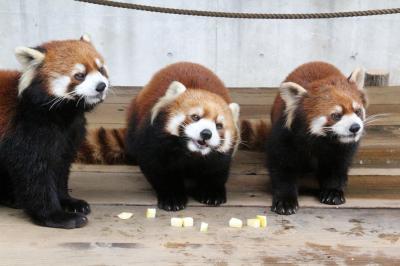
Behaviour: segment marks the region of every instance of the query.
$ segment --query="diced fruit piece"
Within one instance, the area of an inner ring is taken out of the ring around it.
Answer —
[[[183,218],[183,226],[186,227],[192,227],[194,223],[194,221],[192,217],[187,217]]]
[[[200,228],[200,232],[207,232],[208,230],[208,223],[202,222],[201,223]]]
[[[149,218],[155,218],[156,216],[156,209],[154,208],[148,208],[146,213],[146,217]]]
[[[117,216],[121,219],[125,219],[123,220],[127,219],[130,219],[133,215],[133,213],[127,212],[123,212],[121,213]]]
[[[183,225],[183,220],[182,218],[178,218],[174,217],[172,218],[171,219],[171,226],[176,227],[182,227]]]
[[[258,219],[247,219],[247,226],[255,228],[259,228],[260,226],[260,220]]]
[[[267,225],[267,217],[263,215],[257,215],[256,218],[260,220],[260,226],[262,227],[266,227]]]
[[[241,228],[243,225],[242,221],[239,219],[235,218],[231,218],[229,221],[229,226],[232,227],[237,228]]]

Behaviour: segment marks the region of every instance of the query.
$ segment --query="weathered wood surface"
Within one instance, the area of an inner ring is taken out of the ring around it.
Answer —
[[[1,218],[0,265],[160,265],[260,265],[283,264],[310,265],[399,265],[400,235],[399,210],[365,209],[356,210],[352,209],[331,210],[327,209],[303,209],[295,216],[279,216],[267,211],[268,225],[267,229],[241,228],[230,228],[226,225],[231,217],[245,219],[264,212],[264,208],[256,207],[235,207],[215,208],[193,207],[176,214],[159,211],[156,219],[150,221],[144,217],[145,207],[135,206],[102,206],[95,205],[93,209],[89,225],[85,228],[69,231],[44,228],[30,225],[28,219],[18,210],[0,208]],[[169,226],[169,218],[176,215],[194,217],[195,224],[194,228],[173,228]],[[122,211],[134,212],[134,216],[129,220],[121,220],[115,216]],[[199,224],[202,220],[209,223],[209,232],[199,233]]]

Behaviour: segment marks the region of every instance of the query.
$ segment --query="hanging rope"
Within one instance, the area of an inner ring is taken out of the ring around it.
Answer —
[[[105,0],[75,0],[75,1],[107,6],[121,8],[160,13],[182,15],[198,16],[209,17],[228,18],[251,19],[322,19],[335,18],[356,17],[382,15],[395,14],[400,13],[400,8],[370,10],[324,13],[315,13],[281,14],[246,13],[228,12],[207,11],[183,9],[169,8],[127,3]]]

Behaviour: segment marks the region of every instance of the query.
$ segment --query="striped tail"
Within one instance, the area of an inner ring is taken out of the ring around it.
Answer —
[[[75,161],[76,163],[91,164],[105,164],[109,165],[116,164],[123,164],[126,162],[126,158],[124,150],[125,145],[124,145],[126,130],[125,128],[111,129],[105,129],[101,127],[97,129],[89,130],[85,140],[78,151],[77,158]]]
[[[240,149],[244,150],[261,151],[265,150],[266,141],[268,136],[270,132],[270,127],[265,119],[247,119],[241,121],[241,142]]]

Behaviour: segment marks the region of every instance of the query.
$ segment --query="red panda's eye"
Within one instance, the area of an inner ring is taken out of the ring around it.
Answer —
[[[192,114],[194,115],[191,115],[191,119],[194,121],[199,121],[200,120],[200,116],[196,114]]]
[[[222,123],[218,123],[217,122],[216,127],[218,130],[223,129],[223,124]]]
[[[75,79],[79,81],[83,81],[85,78],[85,74],[83,73],[76,73],[74,76]]]
[[[332,120],[337,121],[339,121],[341,119],[342,115],[338,113],[332,113],[331,116]]]
[[[362,109],[358,109],[354,111],[356,112],[355,113],[356,115],[361,117],[362,115]]]

